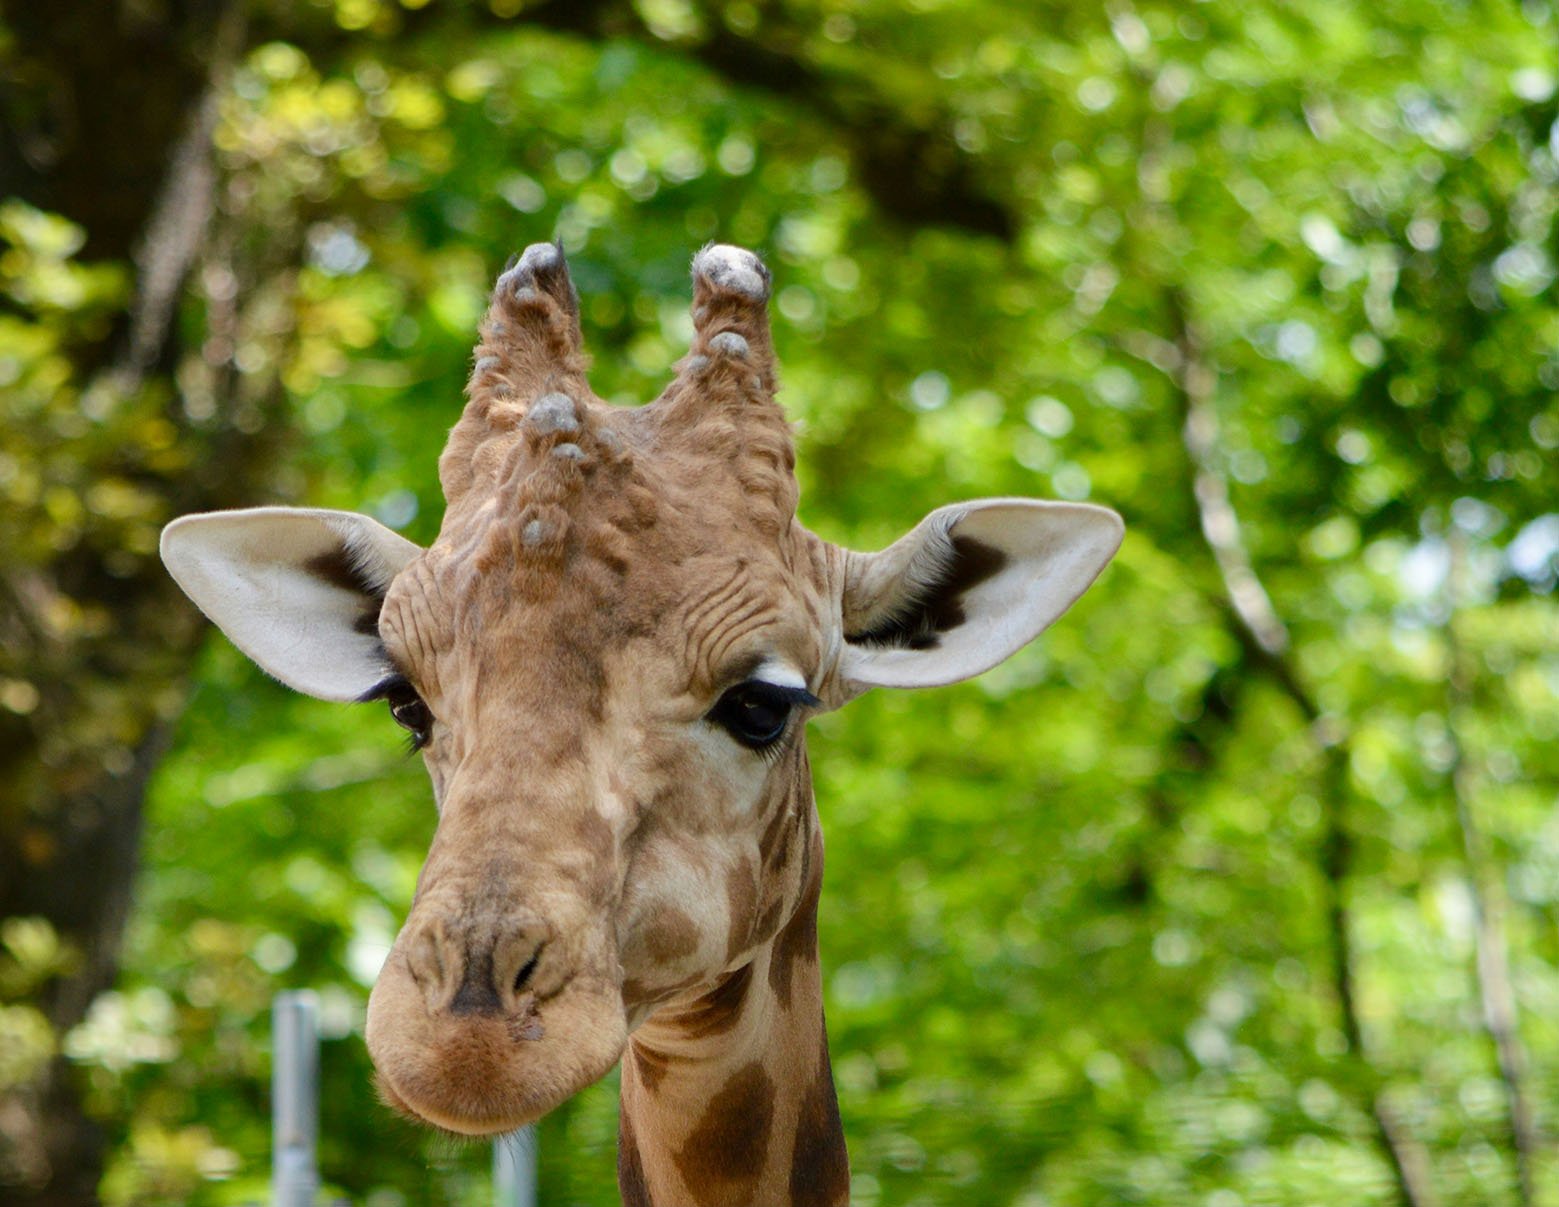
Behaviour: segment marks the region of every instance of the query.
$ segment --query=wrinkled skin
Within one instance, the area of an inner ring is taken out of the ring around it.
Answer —
[[[923,687],[977,675],[1032,639],[1086,589],[1121,542],[1120,517],[1092,506],[999,498],[941,508],[880,554],[856,554],[825,543],[797,524],[792,436],[778,406],[767,318],[768,272],[753,254],[711,246],[694,258],[694,346],[657,402],[632,411],[603,404],[586,383],[575,298],[559,248],[540,244],[499,278],[478,345],[467,405],[439,461],[447,508],[439,538],[424,551],[370,519],[348,513],[274,507],[180,518],[164,531],[162,556],[180,583],[245,652],[295,689],[335,700],[384,698],[424,754],[440,815],[412,908],[370,998],[366,1038],[386,1101],[416,1120],[457,1134],[497,1134],[530,1122],[623,1061],[619,1180],[627,1204],[846,1203],[848,1166],[827,1052],[816,931],[824,854],[802,734],[806,717],[872,686]]]
[[[772,501],[751,502],[734,473],[681,454],[692,435],[647,410],[591,415],[597,448],[585,462],[563,462],[564,475],[596,478],[552,524],[567,525],[578,543],[566,575],[553,574],[532,548],[492,539],[494,517],[526,512],[526,501],[493,507],[492,496],[473,487],[451,508],[437,543],[398,574],[385,599],[378,627],[388,653],[435,717],[424,752],[440,806],[440,819],[413,910],[373,993],[368,1037],[388,1099],[430,1122],[455,1131],[500,1131],[532,1119],[611,1068],[626,1035],[655,1005],[745,963],[797,908],[815,826],[799,714],[782,740],[762,753],[747,749],[706,718],[721,696],[765,664],[781,666],[819,695],[830,692],[827,635],[841,623],[830,611],[828,549],[789,521],[776,542]],[[522,453],[514,473],[532,494],[551,454],[545,442]],[[697,510],[723,487],[728,523],[712,534]],[[518,992],[514,982],[534,955],[536,963]]]

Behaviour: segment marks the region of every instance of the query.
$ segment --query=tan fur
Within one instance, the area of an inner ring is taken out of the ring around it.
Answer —
[[[448,507],[438,540],[394,579],[379,617],[385,649],[437,718],[425,753],[441,814],[413,907],[372,995],[367,1039],[388,1101],[414,1117],[453,1131],[483,1134],[523,1125],[602,1075],[624,1054],[622,1186],[630,1203],[845,1202],[849,1184],[826,1056],[815,925],[823,852],[799,722],[770,758],[742,748],[705,718],[721,695],[768,660],[794,668],[826,704],[846,694],[833,678],[843,555],[797,525],[791,434],[778,405],[766,311],[767,275],[756,262],[706,253],[695,266],[695,344],[663,398],[638,411],[609,407],[587,389],[574,298],[560,254],[541,244],[500,279],[476,353],[467,406],[439,463]]]
[[[489,1135],[530,1122],[624,1060],[619,1182],[628,1204],[845,1203],[849,1167],[828,1060],[816,943],[824,854],[802,734],[808,712],[836,707],[869,686],[926,687],[979,675],[1033,639],[1083,592],[1121,544],[1121,517],[1093,504],[984,499],[941,507],[880,554],[849,554],[797,525],[793,440],[779,405],[767,316],[768,272],[751,252],[711,246],[694,257],[694,344],[661,398],[643,409],[609,407],[588,390],[574,291],[558,246],[536,244],[499,278],[476,351],[467,404],[439,461],[447,507],[438,539],[425,551],[366,516],[315,509],[265,508],[180,517],[164,529],[159,549],[172,574],[236,644],[285,684],[329,700],[384,699],[424,752],[440,815],[414,902],[370,999],[366,1034],[385,1100],[415,1119],[458,1133]]]

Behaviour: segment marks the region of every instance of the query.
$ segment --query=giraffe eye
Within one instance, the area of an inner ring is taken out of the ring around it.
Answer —
[[[413,750],[421,750],[429,741],[433,719],[431,712],[423,701],[409,685],[398,685],[387,697],[392,718],[398,724],[409,732]]]
[[[804,689],[783,687],[757,680],[750,680],[726,691],[709,714],[709,719],[722,727],[739,743],[751,749],[761,751],[773,746],[784,734],[792,712],[797,704],[817,704],[816,698]]]

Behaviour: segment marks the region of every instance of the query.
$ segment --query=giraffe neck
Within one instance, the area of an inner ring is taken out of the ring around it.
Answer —
[[[788,924],[745,965],[724,977],[711,991],[689,1002],[663,1009],[634,1033],[622,1064],[618,1178],[625,1207],[744,1204],[844,1205],[849,1197],[848,1163],[827,1050],[816,933],[820,865],[813,884]]]

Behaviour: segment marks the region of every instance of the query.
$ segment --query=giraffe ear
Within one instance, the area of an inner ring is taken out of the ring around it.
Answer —
[[[362,697],[393,671],[378,635],[377,620],[387,588],[398,572],[422,549],[366,516],[336,511],[271,507],[184,516],[166,526],[161,537],[160,554],[171,575],[208,618],[265,671],[299,692],[329,700],[348,701]]]
[[[1093,505],[1021,499],[992,499],[954,505],[931,512],[915,529],[886,549],[874,554],[847,553],[842,609],[845,645],[840,668],[845,680],[857,686],[921,687],[952,683],[984,672],[1017,651],[1050,625],[1083,593],[1118,549],[1125,529],[1116,512]]]

